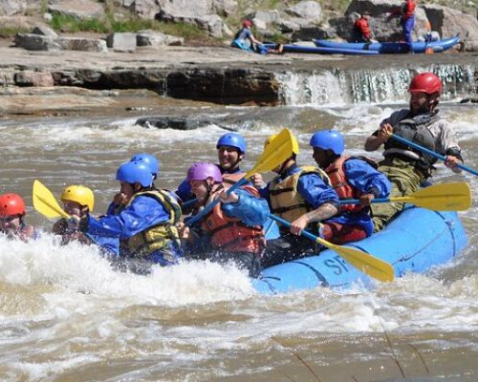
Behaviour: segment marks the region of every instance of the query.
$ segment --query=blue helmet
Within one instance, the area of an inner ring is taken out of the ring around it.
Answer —
[[[149,167],[151,172],[154,177],[157,177],[159,172],[159,164],[157,159],[154,155],[146,153],[141,153],[133,156],[130,160],[132,162],[137,162],[146,164]]]
[[[312,137],[310,141],[310,145],[315,148],[319,148],[325,150],[331,150],[337,155],[341,155],[345,148],[344,140],[342,134],[335,130],[326,130],[320,131],[315,133]]]
[[[116,175],[116,180],[125,182],[133,184],[134,183],[140,183],[144,187],[149,187],[152,185],[153,179],[151,175],[151,171],[149,166],[142,162],[134,162],[130,161],[122,164],[118,169]]]
[[[246,142],[243,136],[237,133],[226,133],[220,137],[217,143],[216,147],[218,150],[220,146],[229,146],[237,148],[242,154],[246,154]]]

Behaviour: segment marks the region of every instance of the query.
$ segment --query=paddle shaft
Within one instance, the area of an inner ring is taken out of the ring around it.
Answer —
[[[288,226],[286,227],[291,227],[291,223],[288,221],[275,215],[271,214],[268,214],[269,218],[278,222],[283,225]],[[318,242],[320,238],[314,235],[306,230],[301,231],[301,235],[313,241]]]
[[[340,200],[339,203],[340,205],[344,205],[351,204],[356,205],[360,204],[360,200],[356,199],[342,199],[344,200]],[[389,198],[378,198],[376,199],[372,199],[371,203],[389,203],[393,202],[393,200]]]
[[[207,205],[196,215],[190,219],[186,222],[186,225],[190,227],[202,219],[207,214],[220,202],[220,198],[217,198]],[[239,188],[248,182],[247,178],[245,177],[244,177],[236,183],[230,188],[227,190],[226,195],[230,195],[231,193]]]
[[[396,140],[413,148],[420,151],[428,154],[434,157],[443,161],[447,161],[445,156],[428,149],[408,140],[395,134],[391,134],[391,138]],[[457,164],[457,167],[472,174],[476,176],[478,176],[478,171],[477,171],[466,166],[461,164]]]

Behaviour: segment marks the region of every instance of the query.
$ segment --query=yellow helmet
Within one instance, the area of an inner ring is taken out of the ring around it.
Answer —
[[[284,130],[288,130],[289,134],[290,134],[290,138],[292,142],[292,152],[297,155],[298,153],[299,155],[299,144],[297,139],[296,136],[291,133],[290,130],[286,129]],[[271,135],[265,140],[264,145],[264,150],[279,134],[278,132],[277,134],[273,134]]]
[[[61,197],[62,202],[69,201],[76,202],[83,206],[87,206],[92,213],[94,206],[94,195],[91,189],[87,187],[79,185],[71,185],[63,190]]]

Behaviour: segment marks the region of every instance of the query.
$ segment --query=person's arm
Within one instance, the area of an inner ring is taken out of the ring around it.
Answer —
[[[462,170],[456,166],[459,164],[463,164],[464,161],[461,153],[461,149],[458,143],[454,129],[444,120],[440,120],[441,126],[441,132],[439,136],[439,145],[437,149],[438,152],[446,156],[445,166],[451,169],[456,173],[460,173]]]
[[[125,239],[133,236],[151,227],[169,221],[169,214],[160,203],[151,197],[147,196],[139,196],[134,200],[132,204],[127,207],[117,215],[103,217],[97,220],[91,216],[88,217],[87,226],[87,233],[92,235],[107,236],[112,237],[116,236]]]
[[[232,199],[231,202],[222,203],[221,207],[226,214],[226,215],[240,219],[248,226],[263,226],[266,222],[270,213],[270,209],[266,200],[255,196],[245,189],[239,189],[234,192],[238,199]]]
[[[376,198],[388,198],[391,190],[391,184],[387,177],[382,173],[378,171],[368,163],[366,161],[358,159],[348,159],[344,165],[344,171],[350,184],[362,193],[360,200],[362,206],[370,205],[371,201]]]
[[[365,150],[369,152],[371,151],[375,151],[383,144],[389,139],[390,135],[393,131],[393,127],[387,123],[383,123],[380,127],[375,133],[368,137],[366,141],[364,146]]]
[[[307,225],[313,222],[318,222],[329,219],[339,212],[339,199],[337,193],[329,186],[316,174],[305,174],[299,178],[297,190],[307,203],[313,207],[314,209],[308,212],[292,222],[290,230],[292,234],[300,235]]]

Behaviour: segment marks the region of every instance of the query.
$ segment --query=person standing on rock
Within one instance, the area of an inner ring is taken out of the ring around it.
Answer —
[[[421,184],[431,176],[434,169],[435,157],[409,147],[390,137],[392,133],[413,142],[418,145],[446,156],[445,166],[457,173],[462,171],[457,165],[463,163],[460,147],[455,136],[455,131],[445,120],[441,119],[436,108],[442,91],[442,83],[434,73],[426,72],[416,75],[412,80],[409,87],[410,96],[409,109],[400,110],[395,112],[380,124],[380,128],[367,138],[365,145],[365,151],[374,151],[384,144],[385,150],[383,154],[385,158],[380,164],[378,170],[386,174],[392,184],[391,197],[405,196],[419,190]],[[403,203],[391,203],[389,204],[372,204],[372,212],[375,231],[379,231],[404,207]]]
[[[370,14],[368,11],[364,11],[359,19],[356,20],[353,27],[353,35],[352,42],[363,43],[367,43],[372,42],[372,35],[369,22],[370,18]]]
[[[412,33],[414,29],[415,19],[415,10],[418,0],[407,0],[401,7],[395,10],[390,14],[389,19],[390,20],[395,17],[401,17],[402,33],[402,37],[405,42],[409,45],[411,52],[412,46]]]
[[[254,23],[250,20],[245,19],[242,23],[242,27],[235,35],[231,45],[233,47],[252,52],[263,54],[282,54],[283,50],[283,46],[279,45],[277,49],[272,49],[267,47],[261,42],[255,38],[251,30]]]

